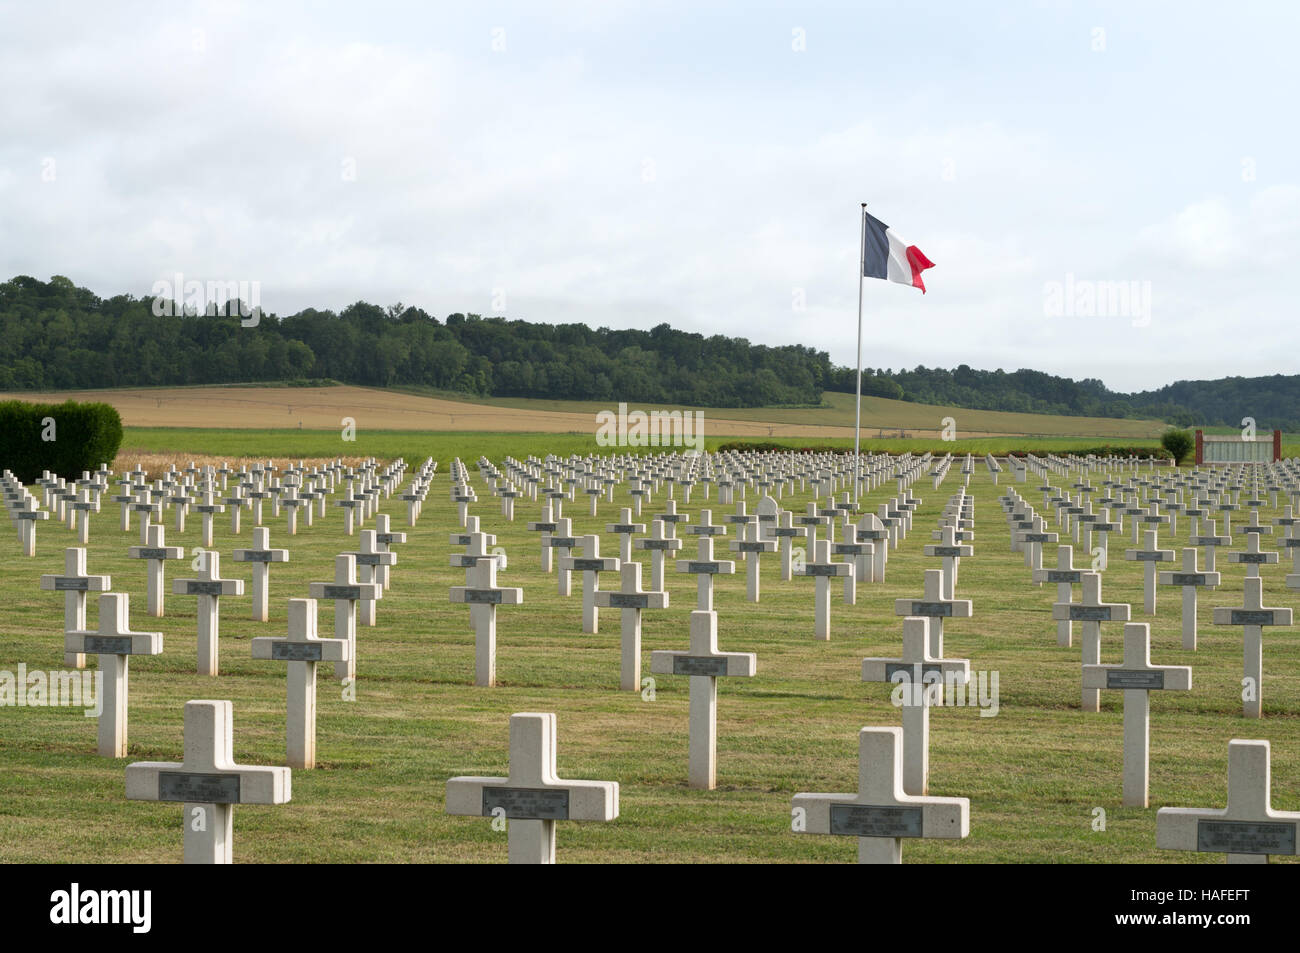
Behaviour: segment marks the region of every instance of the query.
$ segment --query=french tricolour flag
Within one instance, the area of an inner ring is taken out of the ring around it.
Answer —
[[[864,213],[864,277],[873,277],[913,286],[925,292],[925,287],[920,274],[925,270],[935,266],[915,245],[910,245],[900,238],[895,231],[868,213]]]

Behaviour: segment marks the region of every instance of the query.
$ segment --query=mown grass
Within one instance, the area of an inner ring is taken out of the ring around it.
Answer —
[[[978,434],[1080,435],[1113,438],[1148,438],[1158,436],[1166,426],[1158,421],[1121,418],[1082,417],[949,407],[863,395],[862,400],[862,427],[865,434],[882,428],[940,432],[945,426],[945,418],[952,417],[959,432]],[[776,424],[854,427],[856,395],[825,391],[820,406],[737,408],[714,408],[671,404],[653,405],[659,409],[677,409],[703,412],[706,419],[766,422]],[[471,396],[427,388],[399,387],[394,390],[497,407],[532,411],[571,412],[589,414],[617,408],[617,402]],[[628,409],[650,409],[652,405],[628,401]]]
[[[122,454],[202,453],[210,456],[331,458],[337,456],[373,456],[386,459],[402,456],[411,461],[431,456],[445,468],[456,455],[469,464],[483,456],[497,461],[509,454],[521,459],[532,453],[538,456],[624,452],[660,453],[660,447],[600,447],[594,433],[560,434],[481,432],[421,432],[401,430],[356,430],[354,441],[343,441],[340,430],[163,428],[126,427]],[[1030,450],[1042,454],[1096,447],[1099,442],[1085,438],[1049,437],[961,438],[954,441],[915,439],[863,439],[860,444],[864,451],[897,453],[973,454],[978,459],[989,453],[1001,455],[1013,450]],[[809,445],[853,448],[853,438],[740,438],[720,436],[705,438],[705,448],[711,451],[731,442],[773,443],[793,449]],[[1158,446],[1158,440],[1123,440],[1123,446]]]
[[[537,536],[525,528],[538,506],[520,504],[514,523],[505,521],[481,485],[475,512],[510,555],[501,583],[525,588],[525,605],[499,609],[499,688],[473,687],[473,639],[466,610],[447,601],[463,572],[448,566],[448,535],[456,524],[443,465],[417,527],[407,529],[404,504],[390,499],[382,507],[408,535],[373,629],[361,629],[358,700],[347,703],[327,671],[319,675],[319,769],[295,772],[290,805],[236,808],[234,857],[240,862],[504,861],[506,839],[485,820],[445,815],[444,782],[457,774],[506,774],[509,714],[520,710],[557,712],[561,777],[617,780],[621,786],[621,816],[612,824],[561,824],[560,862],[851,862],[857,855],[851,838],[796,836],[789,831],[790,797],[800,791],[854,791],[858,728],[901,723],[886,686],[859,682],[861,657],[899,653],[901,624],[893,613],[894,598],[920,596],[922,571],[936,564],[920,551],[959,478],[955,471],[940,489],[914,488],[923,501],[911,535],[890,558],[887,583],[861,587],[855,607],[834,600],[832,642],[812,639],[813,581],[779,582],[775,559],[764,560],[762,603],[745,602],[743,571],[717,580],[720,646],[758,655],[758,677],[724,680],[719,688],[717,791],[687,789],[687,679],[658,675],[654,701],[618,691],[618,614],[603,613],[600,635],[582,634],[580,596],[559,598],[554,577],[539,572]],[[1201,648],[1180,649],[1178,594],[1165,591],[1152,624],[1154,661],[1194,666],[1194,692],[1156,694],[1152,702],[1151,809],[1121,809],[1121,697],[1107,692],[1099,715],[1079,711],[1079,649],[1057,648],[1050,612],[1056,589],[1029,586],[1021,554],[1011,554],[997,497],[1005,490],[980,471],[974,478],[977,556],[962,563],[957,595],[974,599],[975,618],[946,624],[946,654],[971,659],[972,669],[1000,672],[1000,710],[984,718],[975,707],[938,710],[931,715],[931,793],[971,799],[971,837],[906,845],[909,862],[1213,862],[1221,857],[1156,851],[1154,810],[1161,805],[1221,806],[1225,803],[1227,741],[1239,737],[1273,740],[1273,806],[1300,810],[1300,641],[1294,629],[1273,629],[1266,636],[1263,720],[1240,717],[1241,632],[1209,625],[1210,606],[1240,603],[1241,571],[1219,558],[1225,585],[1202,598]],[[236,759],[247,764],[283,764],[285,666],[250,659],[250,637],[284,632],[287,598],[305,595],[308,582],[331,578],[333,556],[357,545],[343,535],[339,510],[290,539],[282,519],[268,519],[272,544],[289,548],[292,562],[271,568],[271,621],[248,620],[248,598],[227,598],[222,609],[221,676],[195,674],[195,600],[168,594],[165,619],[144,614],[144,567],[125,555],[139,531],[119,532],[117,507],[110,504],[92,523],[89,569],[113,575],[114,589],[132,593],[132,627],[165,632],[165,654],[131,662],[130,758],[115,761],[95,756],[95,722],[74,709],[0,708],[0,861],[173,862],[181,858],[180,806],[125,801],[122,771],[131,760],[180,760],[183,703],[192,697],[233,700]],[[9,609],[0,620],[0,668],[61,669],[62,596],[36,588],[39,574],[60,572],[71,533],[47,522],[38,529],[38,556],[23,559],[14,536],[0,551],[0,577]],[[644,673],[652,649],[686,647],[695,580],[668,572],[672,607],[644,617]],[[1132,603],[1141,622],[1141,569],[1120,557],[1126,542],[1113,538],[1104,597]],[[283,452],[310,453],[280,434],[206,432],[199,443],[172,432],[173,449],[197,451],[280,439]],[[569,506],[576,533],[601,531],[628,499],[623,489],[591,519],[583,501]],[[230,550],[251,540],[251,519],[236,541],[224,515],[216,525],[224,575],[249,579],[247,566],[230,560]],[[414,463],[450,442],[410,433],[390,444]],[[1300,608],[1298,594],[1283,588],[1281,566],[1265,568],[1267,603]],[[1121,630],[1103,626],[1103,661],[1120,659]],[[504,444],[453,445],[468,463],[482,452],[499,460]],[[198,519],[177,535],[168,516],[168,543],[192,547],[198,544]],[[332,605],[320,611],[322,635],[332,630]],[[1096,807],[1106,810],[1106,831],[1092,830]],[[697,496],[679,508],[695,516],[706,503]],[[809,492],[782,501],[801,511]],[[1184,544],[1184,520],[1166,547]],[[190,572],[172,563],[168,580]],[[873,508],[893,491],[871,495]]]

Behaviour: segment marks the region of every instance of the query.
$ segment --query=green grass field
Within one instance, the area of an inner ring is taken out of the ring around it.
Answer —
[[[864,435],[875,435],[879,427],[938,432],[945,427],[944,418],[953,417],[958,434],[1022,434],[1047,437],[1074,436],[1115,439],[1156,438],[1167,426],[1158,421],[1117,418],[1080,417],[971,409],[925,404],[864,395],[862,399],[862,427]],[[708,420],[734,420],[814,426],[854,427],[855,394],[825,391],[820,406],[737,408],[716,408],[666,404],[657,409],[701,411]],[[484,405],[530,411],[593,413],[616,408],[612,402],[469,396],[427,388],[397,387],[392,390]],[[631,401],[629,409],[649,406]]]
[[[509,714],[519,711],[557,712],[561,777],[615,780],[621,784],[621,815],[613,824],[560,824],[560,862],[852,862],[857,850],[851,838],[801,836],[790,833],[790,797],[799,791],[855,791],[858,728],[901,724],[887,686],[859,682],[860,658],[901,651],[901,621],[892,614],[895,597],[920,597],[922,571],[937,564],[920,554],[943,504],[960,483],[956,470],[938,491],[924,481],[912,491],[924,500],[910,535],[890,558],[886,584],[861,586],[855,607],[834,600],[832,642],[813,641],[813,580],[778,581],[775,558],[764,558],[762,603],[745,602],[743,571],[717,582],[720,648],[758,653],[758,677],[722,680],[719,690],[717,791],[687,789],[687,679],[658,675],[654,701],[618,691],[618,615],[603,612],[598,636],[581,633],[581,597],[559,598],[554,577],[540,573],[537,536],[525,529],[538,504],[520,504],[513,524],[504,520],[482,486],[474,512],[510,555],[500,583],[524,587],[526,604],[498,610],[498,688],[473,687],[473,640],[466,607],[449,604],[448,589],[463,577],[447,564],[455,515],[443,465],[416,528],[405,527],[405,504],[391,499],[381,507],[408,534],[374,628],[360,630],[357,700],[345,701],[328,671],[319,674],[318,770],[294,772],[291,804],[235,810],[236,862],[504,861],[506,838],[487,821],[444,814],[444,781],[455,774],[506,774]],[[1194,692],[1156,693],[1152,700],[1151,809],[1121,809],[1121,696],[1107,691],[1100,715],[1079,711],[1079,648],[1058,648],[1050,610],[1055,588],[1029,586],[1022,555],[1011,553],[996,488],[982,471],[971,480],[976,503],[976,555],[961,565],[957,596],[974,599],[975,618],[948,622],[945,653],[1000,676],[999,713],[985,718],[972,706],[931,713],[931,794],[969,797],[972,835],[964,841],[908,842],[908,862],[1212,862],[1222,858],[1155,850],[1155,808],[1164,805],[1220,807],[1225,803],[1227,741],[1239,737],[1272,739],[1273,806],[1300,810],[1300,637],[1294,629],[1271,629],[1266,637],[1263,720],[1249,723],[1240,717],[1241,632],[1209,625],[1210,606],[1240,604],[1242,572],[1219,557],[1225,585],[1203,596],[1200,649],[1180,649],[1178,593],[1164,590],[1153,625],[1153,660],[1194,666]],[[175,862],[181,858],[180,805],[125,801],[124,766],[131,760],[180,760],[183,704],[193,698],[232,699],[236,759],[253,765],[284,763],[285,665],[250,658],[250,637],[284,632],[286,599],[305,595],[308,582],[331,579],[333,555],[351,548],[338,510],[290,539],[282,518],[268,519],[272,545],[290,548],[292,562],[271,567],[271,622],[251,622],[247,597],[223,600],[220,676],[195,674],[195,599],[168,594],[165,619],[144,614],[144,567],[125,555],[139,531],[119,532],[117,506],[109,503],[92,524],[88,569],[113,575],[114,590],[132,593],[132,628],[165,632],[165,654],[131,662],[130,758],[112,761],[95,756],[95,722],[76,709],[0,708],[0,861]],[[62,596],[38,590],[39,574],[60,572],[72,534],[52,521],[39,526],[37,558],[22,558],[15,537],[0,552],[8,609],[0,623],[0,668],[61,669]],[[668,572],[671,609],[645,613],[643,672],[648,675],[650,649],[685,648],[695,579]],[[171,450],[330,454],[317,436],[206,432],[198,445],[172,435]],[[1104,597],[1132,603],[1141,622],[1140,569],[1121,560],[1127,540],[1113,539]],[[228,554],[252,538],[248,516],[237,540],[222,515],[216,532],[225,576],[250,577]],[[453,446],[441,437],[406,434],[391,444],[413,464]],[[602,531],[628,497],[588,518],[585,502],[570,505],[575,533]],[[1265,567],[1267,604],[1300,607],[1300,597],[1281,586],[1285,567]],[[499,460],[504,445],[484,439],[453,445],[470,464],[481,452]],[[1103,625],[1103,662],[1120,659],[1121,626]],[[196,547],[199,520],[175,536],[168,515],[168,544]],[[513,452],[566,450],[557,437]],[[319,612],[322,635],[332,631],[332,605]],[[782,500],[797,511],[812,497],[806,492]],[[191,575],[187,564],[172,563],[168,579]],[[1097,807],[1106,811],[1106,831],[1092,830]],[[697,496],[681,509],[695,516],[705,503]],[[893,494],[892,486],[867,500],[873,508]],[[1186,521],[1165,547],[1184,544]]]
[[[661,448],[606,448],[598,445],[594,434],[552,434],[484,432],[448,432],[430,433],[396,430],[357,430],[355,441],[342,441],[339,430],[159,428],[127,427],[121,453],[144,453],[182,456],[186,453],[236,457],[281,457],[326,458],[338,456],[374,456],[383,460],[403,456],[410,461],[432,456],[444,469],[456,455],[470,465],[482,455],[498,461],[507,453],[522,459],[531,453],[538,456],[622,452],[659,452]],[[1097,447],[1100,441],[1086,438],[1052,437],[959,438],[951,443],[936,439],[862,439],[863,451],[972,454],[978,459],[989,453],[1001,455],[1013,450],[1029,449],[1042,454]],[[705,438],[705,448],[713,452],[722,444],[735,442],[772,443],[793,448],[809,445],[853,448],[853,438],[743,438],[721,437]],[[1136,438],[1110,441],[1123,446],[1159,446],[1159,440]]]

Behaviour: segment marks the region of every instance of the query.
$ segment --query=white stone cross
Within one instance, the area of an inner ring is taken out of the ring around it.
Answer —
[[[1156,845],[1160,849],[1226,853],[1226,863],[1267,863],[1270,854],[1295,855],[1300,832],[1300,812],[1277,811],[1271,807],[1271,753],[1269,741],[1232,739],[1229,743],[1227,808],[1207,809],[1164,807],[1157,811]]]
[[[64,632],[81,631],[87,629],[86,618],[87,596],[90,591],[106,592],[112,588],[111,575],[89,575],[86,568],[86,548],[65,548],[65,570],[63,575],[49,574],[41,576],[39,585],[42,590],[63,591],[65,600]],[[65,651],[65,665],[79,669],[85,669],[85,653]]]
[[[556,716],[552,713],[515,713],[510,718],[510,765],[508,777],[453,777],[446,782],[446,811],[453,815],[504,817],[508,822],[508,863],[554,864],[557,820],[613,822],[619,814],[619,786],[617,782],[560,779],[556,771]]]
[[[175,520],[175,529],[177,533],[184,533],[189,506],[195,502],[194,498],[187,493],[192,487],[185,484],[176,488],[175,492],[167,498],[174,508]]]
[[[1158,574],[1159,585],[1182,586],[1182,648],[1194,651],[1197,647],[1197,633],[1198,587],[1215,588],[1221,583],[1221,575],[1217,572],[1200,571],[1197,567],[1197,550],[1193,547],[1183,548],[1182,571],[1163,571]]]
[[[405,544],[407,540],[407,533],[391,530],[390,516],[386,514],[378,514],[375,518],[375,538],[379,551],[383,553],[390,553],[392,545]],[[384,591],[391,587],[390,564],[381,562],[376,568],[376,581]]]
[[[1175,561],[1175,551],[1158,549],[1157,530],[1146,530],[1143,539],[1143,548],[1125,550],[1126,561],[1139,561],[1143,563],[1144,575],[1143,589],[1144,595],[1144,612],[1148,615],[1155,615],[1157,605],[1157,563]]]
[[[616,572],[620,569],[620,559],[600,557],[600,538],[593,533],[580,537],[580,545],[583,552],[583,557],[568,556],[561,559],[561,572],[582,572],[583,633],[598,634],[599,627],[598,604],[596,595],[599,590],[599,573],[611,571]]]
[[[620,559],[624,563],[632,561],[632,536],[646,533],[646,527],[644,523],[632,522],[632,509],[626,507],[620,509],[620,520],[616,523],[606,524],[605,528],[607,533],[619,535]]]
[[[298,488],[293,485],[286,487],[282,497],[279,501],[279,505],[285,508],[287,529],[288,535],[297,535],[297,525],[298,509],[305,507],[305,511],[309,519],[312,509],[312,498],[300,497]]]
[[[380,579],[379,568],[396,565],[397,555],[384,549],[378,542],[377,530],[362,530],[360,534],[360,551],[352,552],[358,571],[360,583],[373,583],[379,586],[379,590],[382,594],[384,587]],[[375,626],[376,612],[376,600],[363,600],[358,607],[358,624],[370,627]]]
[[[1053,619],[1083,622],[1081,641],[1082,645],[1082,664],[1086,666],[1100,664],[1100,624],[1104,621],[1130,621],[1131,607],[1127,604],[1121,603],[1111,604],[1102,602],[1101,574],[1093,572],[1084,572],[1080,574],[1082,593],[1081,603],[1066,602],[1053,604]],[[1081,710],[1087,712],[1099,712],[1099,690],[1085,687],[1082,691]]]
[[[701,509],[700,514],[700,523],[693,525],[689,525],[685,528],[688,534],[698,536],[726,536],[726,525],[712,524],[712,509]]]
[[[349,646],[347,659],[335,661],[335,677],[341,681],[354,683],[356,675],[357,652],[356,633],[356,605],[358,601],[377,600],[383,596],[380,587],[376,583],[362,584],[357,581],[354,555],[344,553],[336,556],[333,583],[309,583],[309,598],[334,600],[334,638],[346,640]]]
[[[1032,579],[1035,584],[1055,582],[1058,587],[1057,602],[1068,603],[1072,598],[1072,585],[1080,582],[1084,570],[1074,568],[1072,564],[1073,547],[1069,545],[1060,545],[1057,550],[1057,569],[1038,569],[1033,572]],[[1072,646],[1072,622],[1067,619],[1057,622],[1057,640],[1059,646],[1068,647]]]
[[[856,538],[858,542],[870,541],[874,548],[871,564],[870,582],[877,583],[884,583],[888,556],[888,544],[889,532],[875,514],[866,513],[858,521]]]
[[[634,562],[623,562],[620,569],[621,588],[617,591],[599,591],[595,593],[596,606],[621,609],[621,651],[620,690],[637,692],[641,691],[641,612],[645,609],[660,609],[669,607],[670,601],[668,592],[642,591],[641,586],[642,564]]]
[[[1229,562],[1236,564],[1243,564],[1247,566],[1246,578],[1258,578],[1260,574],[1260,564],[1275,564],[1279,562],[1279,552],[1270,550],[1260,550],[1260,534],[1251,532],[1247,540],[1247,545],[1245,551],[1231,551],[1226,554]],[[1258,510],[1253,510],[1251,516],[1257,516]]]
[[[564,561],[578,545],[578,539],[572,535],[572,523],[571,518],[561,517],[556,520],[556,534],[550,537],[547,543],[553,551],[558,551],[560,559],[557,569],[558,595],[566,597],[571,596],[571,570],[565,568]]]
[[[34,498],[29,498],[20,508],[12,511],[13,518],[19,521],[20,526],[19,533],[24,557],[34,557],[36,553],[36,522],[43,520],[48,520],[51,514],[47,511],[38,509]]]
[[[664,573],[665,553],[680,551],[684,545],[683,540],[666,535],[664,522],[655,519],[651,524],[651,536],[634,540],[634,547],[639,550],[648,551],[651,557],[651,577],[650,588],[654,591],[664,591]],[[708,512],[703,510],[702,516]],[[680,561],[678,567],[679,571],[681,567]]]
[[[929,544],[924,547],[923,551],[926,556],[943,558],[942,566],[944,577],[944,598],[953,600],[961,557],[972,557],[975,552],[972,545],[956,542],[956,528],[949,524],[942,528],[943,537],[938,544]]]
[[[666,512],[654,515],[652,521],[659,521],[665,524],[665,532],[671,538],[676,538],[676,523],[686,523],[689,519],[689,514],[678,513],[675,500],[669,497],[664,504]]]
[[[134,632],[129,627],[129,595],[105,592],[99,596],[97,629],[92,631],[82,628],[65,632],[65,652],[78,655],[96,654],[102,678],[98,727],[98,753],[103,757],[118,758],[126,756],[128,733],[128,704],[129,658],[133,655],[157,655],[163,652],[163,634],[159,632]]]
[[[224,504],[231,509],[231,535],[239,535],[241,531],[241,518],[242,510],[251,506],[252,501],[245,497],[243,489],[237,484],[232,488],[230,496],[224,499]]]
[[[1260,718],[1262,706],[1262,674],[1263,626],[1292,626],[1293,611],[1289,608],[1267,608],[1262,605],[1262,578],[1244,578],[1244,595],[1242,607],[1217,607],[1213,609],[1213,623],[1217,625],[1238,625],[1243,627],[1243,716],[1250,718]]]
[[[963,694],[970,677],[969,661],[965,659],[946,659],[932,650],[931,618],[914,615],[903,620],[903,652],[899,658],[864,658],[861,667],[861,679],[865,682],[895,683],[895,704],[901,698],[904,752],[902,789],[908,794],[921,795],[928,793],[929,712],[931,706],[943,706],[946,688],[961,686]]]
[[[890,727],[863,727],[859,733],[859,788],[856,794],[803,793],[793,797],[794,830],[799,833],[857,836],[859,864],[902,863],[902,838],[963,838],[969,835],[969,799],[909,795],[904,792],[901,775],[904,763],[902,730]]]
[[[761,525],[757,522],[750,522],[741,525],[742,538],[730,541],[730,550],[743,555],[746,569],[747,591],[747,600],[756,603],[760,601],[760,557],[762,553],[775,552],[777,547],[775,539],[760,539]]]
[[[1155,690],[1172,690],[1189,691],[1192,687],[1192,669],[1188,666],[1153,665],[1150,660],[1150,627],[1148,623],[1130,623],[1125,624],[1123,663],[1083,665],[1082,684],[1085,689],[1118,689],[1124,691],[1123,724],[1123,806],[1147,808],[1149,795],[1150,707],[1149,692]]]
[[[556,523],[552,516],[552,504],[548,501],[541,506],[541,520],[527,523],[527,528],[531,531],[540,533],[541,559],[541,571],[548,573],[552,571],[552,561],[553,553],[550,543],[550,539],[557,529]]]
[[[344,639],[322,639],[317,636],[317,600],[296,598],[289,600],[287,637],[255,637],[251,642],[252,658],[287,662],[286,737],[288,765],[294,769],[313,769],[316,761],[317,683],[316,674],[317,663],[346,661],[349,646]]]
[[[198,673],[213,676],[218,675],[219,663],[219,615],[220,597],[224,595],[241,596],[244,592],[242,579],[220,579],[220,552],[209,549],[200,555],[201,565],[197,579],[178,579],[173,581],[173,594],[197,596]]]
[[[78,542],[82,545],[88,544],[89,530],[89,516],[91,511],[98,512],[99,505],[97,500],[91,501],[88,490],[81,490],[76,493],[76,498],[68,503],[69,519],[75,522],[78,535]]]
[[[793,526],[793,514],[788,510],[781,510],[779,525],[770,531],[772,536],[779,540],[779,550],[780,580],[789,582],[793,577],[793,562],[794,540],[806,538],[808,532],[806,528]]]
[[[1232,545],[1232,537],[1228,535],[1216,535],[1216,521],[1212,520],[1206,520],[1209,530],[1207,534],[1189,536],[1188,545],[1207,548],[1206,559],[1207,571],[1216,571],[1216,551],[1218,547]]]
[[[811,502],[807,504],[806,514],[795,518],[794,522],[805,529],[807,533],[807,551],[811,553],[815,551],[818,538],[818,527],[827,527],[829,533],[830,521],[829,517],[818,515],[816,504]]]
[[[361,514],[361,509],[364,504],[364,500],[355,498],[352,494],[346,494],[343,498],[335,501],[334,506],[343,508],[345,513],[345,531],[348,536],[353,535],[358,518]],[[260,507],[260,499],[257,503]],[[462,520],[460,525],[464,525]]]
[[[651,673],[690,676],[688,785],[693,788],[711,790],[716,787],[716,741],[717,677],[753,677],[756,673],[756,655],[752,653],[719,651],[717,643],[717,615],[714,611],[694,610],[690,618],[690,646],[688,651],[654,651],[651,655]],[[701,538],[702,545],[712,539]]]
[[[162,507],[160,503],[150,501],[152,492],[148,487],[141,487],[139,491],[139,501],[131,506],[133,511],[139,513],[140,545],[148,545],[150,526],[156,523],[161,525],[162,513]]]
[[[1060,536],[1056,533],[1048,532],[1045,519],[1041,515],[1036,515],[1031,518],[1029,528],[1017,534],[1018,541],[1025,546],[1025,564],[1033,572],[1042,568],[1041,556],[1043,543],[1056,543]]]
[[[846,520],[843,529],[843,541],[832,543],[831,556],[849,556],[855,570],[851,575],[844,577],[844,601],[846,605],[856,604],[856,587],[859,579],[865,582],[870,581],[872,575],[871,562],[874,556],[875,543],[859,541],[857,527],[850,521]]]
[[[148,537],[147,545],[128,547],[129,558],[144,559],[148,561],[147,576],[147,612],[149,616],[162,618],[164,614],[165,576],[164,561],[183,559],[185,554],[184,547],[170,547],[165,545],[165,527],[159,524],[150,525],[146,520],[142,520],[141,525],[147,528]]]
[[[496,606],[501,605],[518,605],[523,603],[523,588],[500,587],[496,581],[497,562],[492,559],[483,559],[467,571],[467,585],[462,587],[451,587],[450,602],[470,605],[471,623],[475,631],[475,685],[490,687],[495,686],[496,644]]]
[[[795,575],[815,577],[815,638],[819,640],[830,640],[831,626],[831,613],[830,580],[834,577],[843,577],[852,573],[854,568],[852,563],[832,561],[830,555],[830,541],[823,539],[816,542],[814,559],[806,562],[801,570],[796,570]]]
[[[496,542],[496,535],[480,532],[477,528],[478,517],[471,516],[468,520],[471,531],[467,533],[452,533],[450,537],[453,545],[466,545],[466,553],[453,553],[450,557],[450,566],[463,568],[467,571],[465,577],[468,584],[471,570],[481,562],[487,560],[495,561],[499,569],[505,570],[508,566],[508,560],[504,550],[496,551],[489,550]]]
[[[251,549],[235,549],[231,557],[236,561],[252,563],[251,599],[252,603],[251,618],[256,621],[267,621],[269,617],[268,609],[269,595],[269,564],[273,562],[286,563],[290,560],[287,549],[271,549],[269,543],[269,527],[255,527],[253,531],[253,545]]]
[[[943,658],[943,627],[945,618],[972,618],[972,601],[948,599],[943,596],[944,586],[943,570],[925,570],[924,575],[923,599],[899,599],[895,601],[895,615],[906,617],[926,617],[929,622],[929,652],[937,658]]]
[[[205,491],[194,508],[201,517],[201,546],[208,548],[213,547],[213,522],[215,514],[224,512],[225,506],[213,502],[213,493]]]
[[[184,720],[184,757],[182,763],[156,762],[135,762],[126,767],[126,798],[135,800],[183,802],[184,862],[188,864],[227,864],[232,862],[233,812],[234,804],[284,804],[291,799],[291,770],[287,767],[244,766],[233,762],[232,710],[230,701],[196,700],[186,702]]]
[[[699,536],[697,558],[693,560],[676,560],[676,568],[678,572],[697,575],[697,611],[713,611],[713,576],[719,574],[734,574],[736,564],[732,561],[718,560],[714,558],[714,541],[712,536]]]

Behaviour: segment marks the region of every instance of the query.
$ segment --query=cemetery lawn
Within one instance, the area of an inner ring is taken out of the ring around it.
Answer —
[[[597,445],[594,433],[418,432],[403,430],[356,430],[355,441],[341,441],[340,430],[258,429],[236,430],[127,426],[116,469],[123,473],[142,461],[146,468],[173,463],[181,470],[191,461],[206,463],[304,459],[330,460],[340,456],[350,460],[373,456],[382,460],[403,456],[410,461],[432,456],[443,471],[457,455],[470,465],[481,455],[498,462],[507,454],[515,457],[607,453],[612,450],[653,453],[661,452],[661,448],[610,448]],[[978,463],[987,454],[1001,455],[1013,450],[1029,449],[1041,455],[1097,447],[1097,441],[1084,438],[1054,437],[969,438],[948,442],[937,439],[874,439],[865,437],[860,444],[865,452],[974,454]],[[735,442],[770,443],[795,449],[810,445],[853,449],[853,437],[811,438],[722,437],[706,437],[705,448],[714,452],[720,445]],[[1157,440],[1131,440],[1125,446],[1158,446]]]
[[[687,678],[657,675],[654,700],[619,691],[619,614],[604,610],[599,635],[581,633],[580,579],[566,600],[539,567],[537,535],[525,529],[540,505],[520,501],[510,524],[475,476],[480,502],[470,507],[510,556],[500,584],[524,588],[525,603],[498,611],[498,688],[473,687],[474,651],[466,607],[449,603],[448,590],[464,573],[447,565],[456,518],[444,462],[415,527],[406,527],[405,504],[394,497],[380,507],[407,536],[372,628],[360,627],[357,700],[345,701],[329,670],[319,671],[318,770],[294,772],[290,804],[235,808],[234,859],[242,863],[504,862],[507,838],[487,820],[444,814],[444,782],[454,775],[506,775],[509,714],[524,711],[556,712],[560,777],[613,780],[621,784],[621,815],[613,824],[559,824],[559,862],[854,862],[854,839],[791,834],[790,801],[795,792],[856,792],[858,728],[901,724],[887,686],[858,681],[863,656],[896,656],[902,645],[894,599],[921,596],[922,570],[939,565],[920,553],[944,503],[961,483],[956,467],[938,491],[922,479],[912,489],[923,501],[909,536],[889,559],[886,584],[861,586],[855,607],[833,599],[832,642],[813,641],[813,580],[779,581],[776,557],[763,557],[761,604],[746,604],[744,572],[715,578],[720,648],[758,653],[758,677],[719,680],[717,791],[687,789]],[[1243,569],[1218,556],[1223,587],[1201,594],[1200,649],[1180,648],[1178,590],[1162,589],[1158,618],[1141,614],[1141,566],[1121,559],[1129,537],[1113,538],[1103,597],[1133,604],[1134,621],[1152,621],[1152,661],[1194,666],[1193,692],[1151,694],[1151,809],[1121,808],[1122,692],[1103,692],[1101,714],[1081,714],[1078,627],[1073,649],[1058,648],[1050,611],[1056,586],[1031,587],[1021,554],[1011,554],[997,488],[981,466],[974,477],[976,556],[962,561],[956,596],[974,600],[974,618],[946,623],[946,654],[999,674],[1000,710],[988,718],[973,706],[931,712],[930,794],[970,798],[971,836],[963,841],[907,841],[906,862],[999,863],[1218,862],[1221,856],[1155,850],[1155,815],[1158,806],[1223,807],[1231,738],[1271,739],[1274,808],[1300,811],[1300,633],[1290,627],[1265,632],[1263,720],[1241,718],[1242,630],[1210,625],[1211,605],[1240,605]],[[331,579],[333,556],[360,543],[343,535],[340,509],[290,538],[283,518],[267,518],[272,546],[289,548],[291,562],[271,566],[271,621],[251,622],[248,596],[223,598],[219,677],[196,675],[195,599],[168,594],[163,620],[145,615],[144,564],[125,555],[139,533],[118,530],[118,506],[107,502],[90,527],[89,571],[112,574],[114,591],[131,592],[131,628],[165,632],[165,654],[131,660],[129,758],[96,757],[96,722],[75,708],[0,708],[0,862],[179,862],[181,855],[181,806],[124,799],[124,768],[130,760],[180,761],[184,701],[216,697],[234,702],[234,757],[244,764],[284,764],[285,665],[250,659],[251,637],[285,634],[286,598],[304,596],[309,582]],[[14,536],[0,550],[6,612],[0,620],[0,669],[62,670],[62,596],[37,589],[40,573],[59,573],[74,535],[51,519],[37,528],[37,557],[24,559]],[[362,434],[349,453],[404,454],[412,467],[455,446],[471,470],[479,454],[569,452],[559,438],[461,435]],[[239,456],[335,456],[341,452],[337,434],[205,431],[199,443],[182,431],[131,431],[130,447],[169,435],[173,449]],[[672,607],[643,615],[643,676],[653,649],[686,648],[696,580],[668,570]],[[250,580],[250,568],[228,554],[251,541],[253,519],[246,512],[237,542],[225,514],[216,517],[223,575]],[[592,519],[583,500],[565,507],[577,533],[602,532],[628,498],[623,487]],[[1300,595],[1282,587],[1283,565],[1264,567],[1266,605],[1300,607]],[[167,514],[167,544],[197,547],[201,521],[192,515],[180,535]],[[1102,661],[1121,658],[1122,626],[1102,626]],[[1180,519],[1178,536],[1160,538],[1168,549],[1185,545],[1188,523]],[[332,603],[321,603],[320,634],[332,632]],[[868,498],[871,510],[895,494],[892,482]],[[192,575],[186,563],[167,564],[168,581]],[[801,512],[811,492],[784,497],[782,504]],[[696,518],[704,503],[697,494],[681,510]],[[1031,484],[1014,484],[1030,503],[1041,500]],[[617,537],[604,536],[603,553],[617,554]],[[1055,545],[1046,545],[1043,565],[1055,565]],[[1098,807],[1105,811],[1105,831],[1094,830]],[[645,512],[661,512],[662,492]]]

